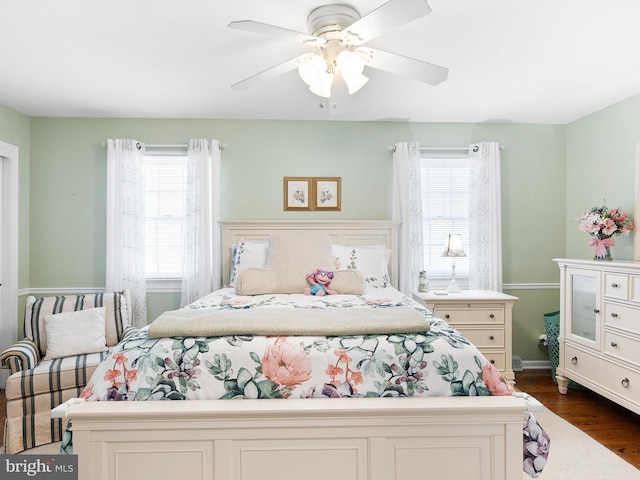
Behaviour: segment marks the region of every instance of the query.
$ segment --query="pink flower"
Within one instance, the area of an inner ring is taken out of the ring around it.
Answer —
[[[119,364],[119,363],[123,364],[129,359],[125,356],[124,352],[117,352],[119,353],[114,353],[112,356],[115,362],[115,364]]]
[[[136,380],[137,380],[137,370],[126,370],[125,373],[125,377],[127,382],[132,382]]]
[[[578,219],[578,223],[580,230],[587,233],[593,237],[597,237],[601,239],[610,237],[623,233],[627,236],[634,227],[633,222],[625,212],[617,208],[609,210],[605,205],[601,207],[595,207],[585,213]]]
[[[119,381],[116,381],[116,378],[121,376],[123,374],[119,371],[114,369],[108,369],[103,377],[105,381],[111,382],[113,386],[118,387],[123,383]]]
[[[491,363],[486,363],[482,369],[483,380],[489,390],[493,395],[500,396],[505,396],[512,395],[514,391],[511,386]]]
[[[326,374],[334,378],[339,375],[343,374],[344,370],[340,367],[331,365],[328,365],[327,369],[325,371]]]
[[[339,357],[338,361],[344,363],[348,363],[353,360],[349,357],[346,351],[342,350],[336,350],[335,349],[334,354]]]
[[[612,235],[617,229],[616,223],[610,218],[606,218],[603,225],[602,232],[606,235]]]
[[[286,337],[280,337],[271,345],[266,348],[262,361],[263,372],[267,378],[280,385],[287,386],[292,386],[300,384],[308,380],[311,376],[311,362],[302,348],[298,346],[286,343]]]

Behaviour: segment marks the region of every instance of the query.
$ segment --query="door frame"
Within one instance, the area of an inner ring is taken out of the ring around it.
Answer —
[[[19,171],[19,148],[14,145],[0,141],[0,167],[3,173],[0,177],[1,185],[2,211],[0,217],[2,224],[0,228],[1,241],[0,245],[1,277],[2,285],[0,289],[0,352],[18,340],[18,246],[19,211],[18,207]],[[6,378],[8,378],[8,371],[3,368],[0,372],[0,388],[5,388]]]

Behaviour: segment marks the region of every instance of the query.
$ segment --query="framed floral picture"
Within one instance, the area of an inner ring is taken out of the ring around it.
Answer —
[[[284,211],[308,211],[312,209],[311,178],[301,177],[284,177]]]
[[[324,211],[341,211],[341,177],[313,177],[313,196],[314,200],[312,208],[315,210]]]

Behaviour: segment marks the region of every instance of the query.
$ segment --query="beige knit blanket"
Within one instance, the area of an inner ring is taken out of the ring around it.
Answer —
[[[219,336],[242,335],[281,336],[343,336],[425,332],[429,330],[429,324],[424,315],[412,308],[399,306],[400,307],[326,309],[276,308],[244,309],[183,309],[164,312],[148,327],[148,336],[154,338],[180,336]]]

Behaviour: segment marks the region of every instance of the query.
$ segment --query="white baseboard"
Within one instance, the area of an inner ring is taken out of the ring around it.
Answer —
[[[549,360],[531,360],[527,361],[522,361],[522,369],[525,370],[542,369],[551,370],[551,364]]]

